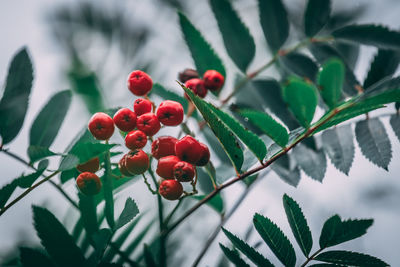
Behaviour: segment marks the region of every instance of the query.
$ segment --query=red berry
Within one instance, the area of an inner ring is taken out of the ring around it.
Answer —
[[[129,172],[128,171],[126,167],[126,155],[124,155],[120,160],[118,164],[119,169],[122,175],[125,176],[131,176],[133,175]]]
[[[186,162],[183,161],[179,161],[181,162],[176,163],[173,169],[175,179],[176,179],[180,182],[188,182],[192,181],[195,175],[195,168],[190,164]]]
[[[208,89],[214,91],[218,90],[223,86],[224,82],[224,76],[220,73],[214,70],[208,70],[203,74],[204,86]]]
[[[134,103],[133,107],[135,112],[137,116],[139,116],[143,114],[148,113],[152,111],[152,105],[151,101],[148,100],[143,98],[139,98],[135,100]]]
[[[171,155],[159,159],[157,167],[156,172],[159,176],[165,179],[174,179],[174,174],[173,169],[176,163],[177,163],[181,160],[179,158],[173,155]]]
[[[184,111],[182,106],[179,102],[168,100],[162,102],[159,106],[157,110],[157,117],[159,121],[163,124],[167,126],[176,126],[180,124],[183,120],[184,115]]]
[[[186,80],[185,87],[186,87],[192,90],[194,94],[198,95],[199,97],[204,98],[206,95],[208,91],[207,88],[205,88],[203,80],[196,78],[195,78],[187,81]]]
[[[94,195],[100,192],[102,184],[99,178],[96,174],[89,172],[83,172],[77,177],[76,182],[77,185],[81,192],[86,195]]]
[[[180,182],[179,182],[175,180],[165,180],[163,181],[162,181],[159,187],[159,192],[161,196],[168,200],[175,200],[179,199],[183,192],[183,188]]]
[[[151,152],[154,158],[159,159],[163,157],[171,155],[175,155],[175,143],[179,140],[175,138],[170,136],[161,136],[154,140],[152,144],[152,148]]]
[[[133,130],[136,126],[137,115],[134,112],[127,108],[123,108],[118,110],[115,114],[113,118],[113,120],[115,124],[121,131],[128,132]]]
[[[177,157],[179,157],[180,160],[188,162],[192,164],[196,164],[199,160],[201,155],[202,149],[199,142],[195,139],[192,137],[188,135],[185,136],[175,143],[175,153]]]
[[[77,165],[76,168],[77,168],[79,172],[89,172],[94,173],[99,170],[100,165],[98,156],[84,163]]]
[[[90,120],[88,126],[89,130],[94,137],[95,138],[99,140],[105,140],[109,139],[112,135],[114,131],[114,123],[112,118],[108,115],[104,113],[100,112],[98,112],[93,115]]]
[[[143,96],[147,94],[151,89],[153,84],[151,77],[146,73],[140,70],[135,70],[130,74],[128,78],[127,85],[130,91],[135,95],[139,96]]]
[[[187,68],[183,71],[179,73],[178,78],[180,82],[184,83],[189,80],[193,78],[199,78],[198,72],[196,70]]]
[[[200,155],[201,155],[199,159],[196,163],[195,165],[200,166],[205,166],[209,162],[210,156],[210,152],[208,148],[205,144],[201,143],[200,142],[201,150]]]
[[[157,117],[154,113],[147,113],[142,115],[137,118],[137,128],[149,136],[153,136],[155,134],[160,130],[161,126],[159,121]]]
[[[150,163],[149,158],[146,153],[142,150],[138,149],[139,150],[133,150],[126,154],[125,161],[125,166],[128,173],[135,174],[141,174],[148,170]]]
[[[125,146],[131,150],[143,148],[146,145],[147,141],[147,137],[145,133],[139,130],[135,130],[128,133],[125,138]]]

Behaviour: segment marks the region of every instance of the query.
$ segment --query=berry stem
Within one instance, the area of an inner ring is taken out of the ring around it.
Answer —
[[[103,177],[102,176],[103,184],[103,190],[105,201],[105,209],[106,219],[108,224],[111,229],[114,229],[115,224],[114,219],[114,208],[113,191],[111,167],[110,154],[110,150],[107,150],[104,157],[104,167],[105,171]],[[106,144],[108,144],[108,140],[107,139]]]
[[[167,216],[164,221],[164,225],[167,226],[169,222],[182,203],[185,198],[186,197],[183,197],[179,199],[178,202],[173,209]]]
[[[143,178],[144,178],[144,182],[148,188],[148,189],[151,193],[155,195],[158,194],[157,190],[153,190],[151,187],[151,186],[146,177],[145,174],[142,174]]]

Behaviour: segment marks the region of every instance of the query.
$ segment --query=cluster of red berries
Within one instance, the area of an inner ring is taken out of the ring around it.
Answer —
[[[199,78],[198,74],[195,70],[187,69],[180,73],[179,78],[181,82],[185,83],[185,87],[190,89],[197,95],[203,99],[207,94],[208,90],[217,91],[223,87],[224,81],[224,76],[216,70],[207,70],[204,74],[202,79]]]

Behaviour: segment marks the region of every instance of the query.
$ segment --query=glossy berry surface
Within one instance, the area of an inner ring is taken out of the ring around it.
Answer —
[[[118,167],[120,171],[123,176],[131,176],[134,174],[129,173],[126,167],[126,155],[124,155],[120,160],[118,164]]]
[[[89,172],[93,173],[99,170],[100,165],[99,158],[97,157],[94,158],[84,163],[77,165],[76,168],[77,168],[79,172]]]
[[[204,86],[208,89],[214,91],[218,90],[223,87],[224,81],[224,76],[220,73],[214,70],[208,70],[203,74]]]
[[[179,161],[181,162],[176,163],[173,169],[174,174],[174,178],[180,182],[188,182],[192,181],[195,175],[195,170],[194,166],[189,163],[183,161]]]
[[[131,131],[136,128],[136,123],[137,117],[136,113],[127,108],[122,108],[116,112],[113,118],[113,120],[116,126],[122,131],[127,132]]]
[[[163,157],[171,155],[175,155],[175,144],[179,140],[175,138],[170,136],[162,136],[157,138],[157,139],[153,141],[151,149],[151,152],[154,158],[159,159]]]
[[[162,181],[159,187],[159,192],[161,196],[168,200],[175,200],[179,199],[183,192],[183,188],[180,182],[179,182],[175,180],[165,180],[163,181]]]
[[[166,100],[161,103],[158,108],[156,114],[159,121],[163,124],[167,126],[176,126],[183,122],[184,114],[184,110],[182,106],[179,102],[168,100]]]
[[[145,133],[139,130],[135,130],[128,133],[125,138],[125,143],[126,147],[132,150],[143,148],[146,145],[147,141],[147,137]]]
[[[143,114],[148,113],[152,111],[152,105],[151,101],[148,100],[143,98],[139,98],[134,101],[133,107],[135,112],[137,116],[139,116]]]
[[[200,157],[198,161],[196,163],[197,166],[205,166],[209,162],[210,156],[210,152],[208,148],[205,144],[201,143],[200,144],[201,148]]]
[[[146,153],[142,150],[138,149],[139,150],[130,151],[130,152],[126,154],[125,161],[125,165],[127,172],[133,175],[134,174],[141,174],[148,170],[150,163],[149,158]]]
[[[137,128],[143,132],[148,136],[152,136],[158,132],[160,130],[161,126],[159,121],[157,117],[154,113],[147,113],[138,117],[137,122]]]
[[[175,153],[177,157],[179,157],[180,160],[188,162],[192,164],[196,164],[199,160],[201,155],[202,149],[200,144],[197,140],[192,137],[188,135],[185,136],[175,143]]]
[[[135,95],[139,96],[143,96],[147,94],[151,89],[153,85],[153,83],[151,77],[146,73],[140,70],[135,70],[130,74],[128,78],[127,85],[130,91]]]
[[[106,140],[110,138],[113,135],[114,131],[114,123],[112,118],[108,115],[104,113],[100,112],[98,112],[93,115],[90,120],[88,126],[89,130],[93,136],[95,138],[99,140]]]
[[[159,176],[165,179],[174,179],[174,168],[175,164],[179,162],[180,160],[179,158],[173,155],[169,156],[167,156],[159,159],[157,167],[156,172]]]
[[[204,81],[200,79],[196,78],[186,81],[185,86],[186,87],[192,90],[194,94],[198,95],[199,97],[204,98],[207,94],[208,90],[206,89],[204,85]]]
[[[77,185],[81,192],[86,195],[95,195],[99,193],[101,189],[102,185],[100,180],[98,176],[96,174],[89,172],[83,172],[77,177],[76,182]]]

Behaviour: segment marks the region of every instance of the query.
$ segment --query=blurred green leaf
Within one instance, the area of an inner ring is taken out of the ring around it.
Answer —
[[[400,116],[397,114],[390,116],[390,124],[395,134],[399,141],[400,141]]]
[[[388,266],[390,265],[377,258],[369,255],[348,251],[328,251],[320,254],[315,257],[315,260],[331,263],[334,263],[344,265],[365,267],[370,266]]]
[[[86,235],[91,236],[96,232],[99,230],[99,224],[97,220],[97,211],[93,196],[87,196],[81,193],[78,193],[79,201],[79,207],[81,219],[84,227],[86,231]]]
[[[211,200],[206,203],[207,205],[219,213],[223,213],[224,211],[224,203],[223,199],[220,194],[216,194]],[[206,197],[206,195],[194,195],[190,197],[194,199],[200,201]]]
[[[302,144],[298,144],[292,151],[293,156],[298,164],[305,173],[313,179],[322,182],[326,172],[327,166],[326,158],[324,153],[322,150],[318,151],[315,151],[309,148]],[[315,167],[318,166],[318,168]]]
[[[286,155],[284,155],[280,157],[271,165],[271,169],[285,182],[292,186],[297,187],[298,184],[301,178],[299,168],[296,166],[292,168],[290,166],[290,160],[291,162],[290,156]]]
[[[15,180],[5,185],[1,188],[0,189],[0,208],[3,208],[15,190],[17,186],[17,184]]]
[[[312,81],[315,81],[318,71],[318,66],[316,62],[308,56],[302,53],[297,52],[293,52],[285,55],[286,56],[281,57],[281,59],[286,67],[294,73],[302,78],[307,78]]]
[[[219,243],[219,245],[226,257],[237,267],[250,267],[240,256],[238,252],[234,249],[232,250]]]
[[[345,67],[340,59],[335,58],[329,60],[323,65],[318,77],[318,84],[320,87],[320,91],[321,95],[328,107],[332,109],[336,106],[340,99],[344,80],[345,76]]]
[[[50,151],[48,147],[36,146],[29,146],[27,151],[30,159],[30,162],[33,163],[41,159],[52,156],[58,155],[58,154],[51,151]]]
[[[34,182],[41,176],[48,166],[49,165],[49,161],[48,160],[44,160],[40,162],[38,166],[37,171],[28,175],[23,175],[18,178],[17,178],[16,182],[20,188],[27,188],[31,187]]]
[[[38,250],[25,247],[21,247],[20,250],[20,260],[23,267],[36,267],[40,266],[47,267],[55,267],[55,264],[50,260],[48,256]]]
[[[135,202],[132,198],[127,198],[124,208],[119,217],[116,223],[116,229],[118,229],[120,228],[131,221],[139,212],[139,210],[136,203]]]
[[[306,9],[304,16],[304,22],[305,32],[307,36],[311,37],[318,33],[325,25],[329,19],[331,8],[331,4],[330,0],[309,0]]]
[[[95,249],[98,251],[98,255],[101,255],[102,253],[107,247],[110,241],[112,236],[112,232],[110,229],[104,228],[96,232],[92,235],[93,240]]]
[[[363,87],[367,88],[386,77],[391,76],[395,73],[398,66],[400,62],[400,53],[396,51],[379,49],[372,62],[368,73],[365,79]]]
[[[144,259],[147,267],[157,267],[158,265],[155,260],[155,258],[147,244],[145,244],[144,247]]]

